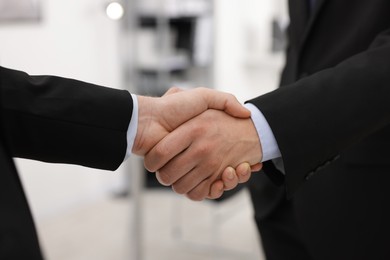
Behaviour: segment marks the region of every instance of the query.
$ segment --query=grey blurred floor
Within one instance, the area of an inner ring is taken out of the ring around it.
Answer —
[[[183,260],[256,259],[263,260],[258,244],[258,239],[255,226],[252,220],[252,211],[246,191],[242,192],[229,201],[219,204],[212,202],[192,202],[169,191],[159,190],[146,191],[143,202],[143,228],[143,260],[158,260],[162,259],[177,260]],[[130,241],[131,199],[111,199],[107,198],[55,217],[37,222],[42,245],[48,260],[142,260],[131,258],[131,247],[134,243]]]

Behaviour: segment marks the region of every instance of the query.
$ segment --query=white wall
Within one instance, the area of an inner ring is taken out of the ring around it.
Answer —
[[[121,88],[120,59],[118,52],[118,38],[120,34],[119,23],[106,18],[104,11],[106,0],[43,0],[43,19],[41,23],[33,24],[0,24],[0,65],[26,71],[32,74],[51,74],[69,77],[117,88]],[[242,101],[275,88],[282,57],[269,54],[271,34],[270,21],[275,12],[276,0],[215,0],[215,59],[215,88],[235,94]],[[104,195],[123,177],[125,170],[120,168],[116,173],[100,171],[69,165],[55,165],[25,160],[16,160],[34,215],[38,218],[44,218],[63,211],[72,206],[80,205]]]
[[[286,1],[282,0],[215,0],[216,29],[215,38],[215,88],[235,94],[241,102],[272,90],[277,86],[280,68],[283,63],[283,56],[280,54],[276,55],[270,53],[272,36],[271,25],[272,18],[276,16],[285,16],[286,12]]]
[[[106,18],[104,11],[106,0],[43,0],[43,21],[36,24],[0,24],[0,65],[25,71],[31,74],[50,74],[70,77],[94,83],[117,88],[121,87],[119,70],[117,38],[119,31],[119,24]],[[76,166],[47,164],[25,160],[17,160],[18,167],[34,214],[37,218],[43,218],[67,209],[68,207],[78,205],[105,195],[123,172],[123,169],[115,173],[99,171]]]

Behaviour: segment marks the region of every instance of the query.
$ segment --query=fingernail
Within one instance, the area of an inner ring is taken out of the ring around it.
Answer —
[[[250,165],[247,163],[243,164],[245,165],[245,171],[241,174],[244,176],[248,175],[250,171]]]
[[[233,180],[234,178],[234,173],[232,169],[230,168],[229,167],[227,177],[229,180]]]

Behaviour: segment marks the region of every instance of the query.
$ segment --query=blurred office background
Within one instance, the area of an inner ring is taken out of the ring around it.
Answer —
[[[287,23],[285,1],[229,0],[125,0],[117,2],[120,6],[106,0],[0,0],[0,65],[34,74],[47,74],[74,78],[110,87],[126,89],[136,93],[160,96],[170,85],[189,88],[197,86],[204,86],[232,93],[242,101],[269,91],[276,87],[283,60],[283,29]],[[145,172],[140,158],[129,158],[117,172],[108,172],[68,165],[54,165],[28,160],[16,159],[19,170],[37,226],[43,250],[48,260],[187,259],[263,259],[256,228],[252,219],[253,214],[248,195],[245,189],[219,202],[193,202],[174,194],[167,188],[156,188],[153,182],[154,174]]]

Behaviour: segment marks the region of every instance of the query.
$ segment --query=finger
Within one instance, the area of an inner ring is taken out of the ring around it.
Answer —
[[[259,163],[251,166],[251,171],[254,172],[260,171],[262,169],[263,165],[262,163]]]
[[[248,181],[251,175],[251,167],[249,163],[242,163],[236,167],[236,172],[239,182],[239,183],[243,183]]]
[[[209,180],[209,185],[215,181],[216,179],[220,179],[224,168],[222,168],[221,163],[221,159],[217,156],[213,156],[213,159],[210,159],[210,155],[207,148],[205,148],[203,143],[198,145],[197,143],[193,143],[191,146],[182,153],[177,156],[168,163],[160,170],[164,170],[167,168],[174,172],[178,174],[176,169],[184,164],[190,163],[195,165],[192,170],[185,174],[181,173],[182,176],[179,180],[172,184],[173,188],[177,193],[182,194],[188,193],[190,191],[206,180]],[[203,158],[209,158],[205,162]],[[207,189],[207,195],[209,190],[209,186]]]
[[[194,169],[198,163],[198,157],[192,156],[192,149],[185,149],[184,151],[176,155],[174,158],[165,160],[163,162],[164,165],[155,173],[159,182],[165,185],[171,185],[178,181],[186,175],[191,173]],[[206,177],[202,177],[202,175],[197,176],[197,178],[192,177],[190,181],[193,181],[195,186]],[[178,193],[183,194],[188,191],[182,188]],[[198,179],[198,183],[195,183],[196,179]],[[193,187],[187,189],[192,189]],[[200,181],[199,178],[202,178]]]
[[[159,170],[177,155],[181,153],[185,150],[191,145],[192,141],[191,136],[188,131],[186,125],[178,128],[174,131],[169,134],[165,137],[158,143],[146,154],[144,158],[144,162],[145,168],[152,172]]]
[[[158,180],[161,184],[169,186],[177,182],[181,179],[186,175],[191,174],[195,167],[198,162],[197,159],[187,155],[191,151],[183,151],[182,153],[176,156],[157,171],[156,172],[156,176]],[[208,176],[204,177],[200,175],[198,176],[189,176],[190,181],[196,182],[198,183]],[[187,189],[182,191],[177,193],[183,194],[187,192]],[[203,178],[200,180],[198,179]]]
[[[230,167],[227,167],[222,174],[221,179],[224,185],[224,189],[225,191],[230,190],[234,188],[238,185],[239,181],[239,179],[234,168]]]
[[[154,100],[159,108],[159,113],[165,113],[160,116],[164,128],[170,132],[182,124],[209,109],[221,110],[235,117],[246,118],[250,117],[250,111],[240,104],[238,100],[233,95],[226,93],[204,88],[198,88],[186,91],[178,91],[178,88],[173,88],[166,93],[162,98]]]
[[[211,179],[205,179],[198,185],[191,190],[186,193],[186,197],[194,201],[201,201],[208,197],[210,190],[211,185],[214,181]]]
[[[200,165],[198,168],[195,168],[189,172],[185,174],[178,180],[172,184],[172,187],[175,192],[179,194],[186,194],[195,189],[195,190],[199,191],[200,188],[205,194],[205,196],[208,195],[209,191],[209,187],[208,185],[207,191],[203,189],[205,184],[201,185],[205,180],[209,180],[209,185],[216,179],[216,177],[211,178],[210,176],[212,176],[212,172],[209,172],[208,169],[202,169]]]
[[[200,89],[205,92],[206,100],[207,100],[208,108],[222,110],[232,116],[242,118],[249,118],[251,114],[249,110],[244,107],[237,99],[234,95],[228,93],[220,92],[216,92],[210,89],[202,88]]]
[[[211,184],[209,195],[206,197],[209,199],[216,199],[220,198],[223,194],[224,190],[224,184],[222,180],[218,180]]]

